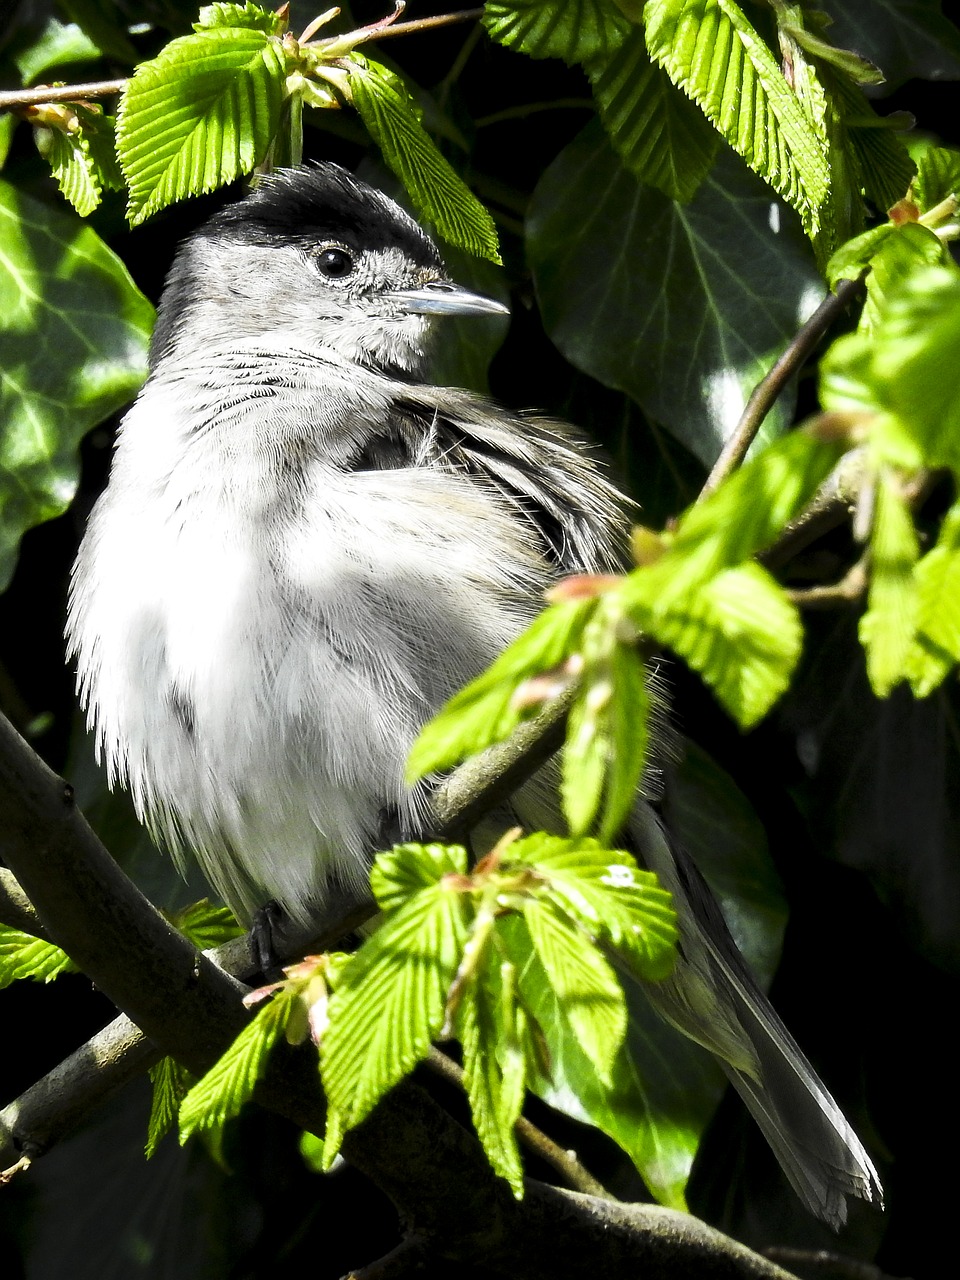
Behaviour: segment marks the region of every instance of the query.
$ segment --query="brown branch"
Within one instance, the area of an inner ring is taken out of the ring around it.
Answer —
[[[63,86],[41,86],[12,90],[0,91],[0,110],[43,104],[49,102],[74,102],[108,96],[122,92],[127,83],[127,79],[118,79]]]
[[[705,498],[741,465],[762,424],[789,380],[803,365],[829,328],[862,289],[865,274],[856,280],[843,280],[835,292],[829,293],[791,341],[774,365],[754,389],[735,429],[727,440],[702,489],[698,500]]]

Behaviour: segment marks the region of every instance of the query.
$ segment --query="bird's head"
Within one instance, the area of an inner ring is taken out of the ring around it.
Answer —
[[[435,244],[397,203],[336,165],[328,163],[280,171],[262,180],[250,195],[213,216],[180,249],[161,302],[152,350],[153,363],[187,343],[192,350],[222,338],[270,338],[270,349],[276,350],[278,338],[300,348],[321,348],[337,358],[395,374],[419,374],[428,351],[432,319],[439,315],[505,314],[502,304],[456,286],[448,277]]]

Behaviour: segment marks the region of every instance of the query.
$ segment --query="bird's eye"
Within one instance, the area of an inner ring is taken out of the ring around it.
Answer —
[[[338,246],[326,246],[319,251],[316,259],[318,268],[321,274],[330,279],[342,279],[351,274],[355,266],[354,258],[347,250]]]

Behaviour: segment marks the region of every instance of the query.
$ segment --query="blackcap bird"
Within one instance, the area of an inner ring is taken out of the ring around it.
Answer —
[[[585,442],[566,424],[517,415],[479,396],[426,382],[431,333],[446,315],[481,315],[506,309],[450,282],[433,241],[394,202],[332,164],[279,172],[202,226],[179,250],[160,305],[148,380],[120,429],[109,485],[92,514],[73,574],[68,630],[81,696],[112,783],[128,787],[140,816],[179,859],[195,855],[208,879],[242,920],[270,899],[304,920],[333,884],[361,886],[386,825],[410,838],[426,831],[425,790],[404,785],[404,762],[419,728],[444,701],[491,662],[541,608],[544,590],[563,573],[618,571],[624,564],[627,504]],[[672,978],[647,990],[668,1021],[716,1053],[769,1139],[792,1184],[812,1211],[836,1225],[846,1217],[846,1195],[879,1200],[878,1178],[863,1147],[748,973],[697,873],[672,850],[651,809],[640,801],[630,829],[639,856],[674,894],[681,925],[680,961]],[[558,825],[557,801],[536,780],[514,798],[512,818],[531,830]]]

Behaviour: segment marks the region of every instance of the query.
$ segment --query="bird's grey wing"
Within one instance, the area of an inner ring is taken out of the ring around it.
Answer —
[[[515,414],[490,401],[461,389],[420,386],[404,390],[403,402],[430,425],[423,447],[431,452],[424,460],[472,475],[493,485],[539,533],[547,557],[559,573],[614,572],[625,568],[630,503],[608,478],[597,450],[566,423],[540,417]]]

